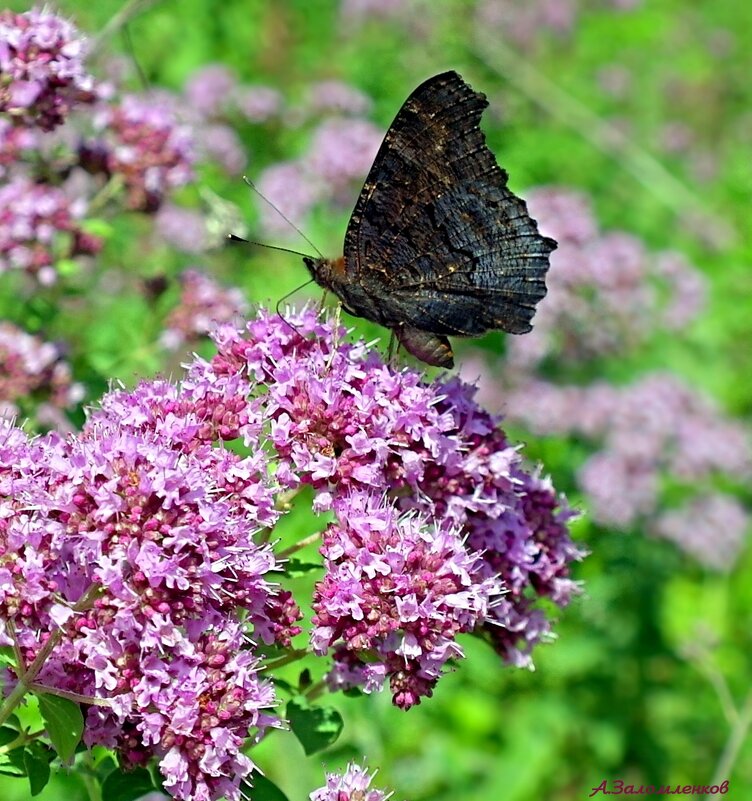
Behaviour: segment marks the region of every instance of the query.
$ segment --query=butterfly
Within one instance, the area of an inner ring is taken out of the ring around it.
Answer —
[[[472,337],[497,329],[516,334],[529,332],[536,305],[546,294],[545,277],[556,241],[541,235],[524,202],[507,188],[507,173],[499,167],[478,124],[488,103],[484,94],[474,91],[456,72],[448,71],[426,80],[408,97],[388,130],[357,201],[346,231],[343,257],[337,259],[303,258],[314,281],[335,294],[348,313],[380,324],[391,330],[404,349],[427,364],[451,369],[454,363],[449,335]]]

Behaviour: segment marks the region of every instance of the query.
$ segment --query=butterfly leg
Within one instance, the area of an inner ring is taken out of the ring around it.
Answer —
[[[386,361],[389,366],[394,366],[400,347],[400,342],[394,331],[390,329],[390,336],[387,349],[387,357]]]
[[[331,366],[332,361],[338,349],[340,342],[340,329],[342,304],[338,303],[335,308],[334,317],[334,324],[332,338],[332,348],[326,364],[326,370],[328,371]]]

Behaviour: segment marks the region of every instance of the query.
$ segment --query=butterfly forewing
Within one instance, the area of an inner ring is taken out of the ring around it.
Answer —
[[[545,295],[545,274],[554,241],[541,237],[523,202],[507,190],[507,175],[497,164],[478,125],[487,103],[485,96],[472,90],[457,73],[449,72],[431,78],[416,89],[402,107],[386,135],[360,195],[347,230],[344,252],[347,280],[357,282],[368,295],[378,300],[381,320],[385,325],[406,325],[429,333],[476,335],[494,327],[520,334],[529,330],[536,303]]]
[[[454,71],[433,77],[417,88],[404,104],[387,133],[359,197],[347,229],[343,259],[303,259],[315,281],[336,294],[349,312],[389,327],[409,353],[430,364],[451,368],[453,360],[448,334],[475,336],[494,328],[517,334],[529,331],[536,304],[546,294],[545,275],[555,242],[540,235],[522,200],[507,188],[507,177],[487,147],[479,123],[487,102],[484,95],[476,92]]]

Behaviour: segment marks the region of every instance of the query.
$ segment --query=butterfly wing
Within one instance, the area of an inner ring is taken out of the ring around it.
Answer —
[[[379,308],[382,323],[393,326],[406,325],[436,334],[476,335],[497,327],[515,333],[528,332],[536,304],[545,294],[545,274],[555,242],[540,235],[523,202],[507,189],[507,174],[498,165],[478,125],[487,103],[485,96],[472,90],[456,72],[448,72],[433,77],[419,86],[405,102],[387,133],[355,207],[345,238],[345,268],[349,279],[364,290]]]

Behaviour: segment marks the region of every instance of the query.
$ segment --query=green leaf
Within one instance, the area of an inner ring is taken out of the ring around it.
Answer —
[[[82,268],[81,264],[75,260],[66,258],[67,259],[59,259],[56,263],[55,267],[57,272],[64,277],[71,277],[81,272]]]
[[[343,720],[338,711],[332,707],[324,706],[311,707],[305,698],[299,696],[288,702],[286,715],[290,725],[291,729],[302,745],[306,755],[314,754],[328,747],[338,739],[343,727]]]
[[[25,750],[22,746],[5,753],[0,753],[0,774],[8,775],[17,777],[26,775],[25,754]]]
[[[284,565],[284,574],[290,577],[296,577],[305,575],[314,571],[319,571],[323,568],[321,564],[303,562],[302,560],[291,558]]]
[[[54,752],[39,741],[33,741],[27,748],[24,753],[24,763],[30,786],[30,792],[32,797],[37,795],[45,788],[49,781],[50,777],[50,769],[49,765],[54,757]]]
[[[19,737],[19,731],[7,725],[0,727],[0,747],[7,745],[17,738]]]
[[[112,226],[108,221],[101,218],[92,218],[82,221],[80,224],[81,229],[85,232],[89,234],[104,238],[110,238],[113,229]]]
[[[14,650],[12,646],[4,646],[0,648],[0,665],[7,665],[11,667],[15,667],[16,663],[16,655]]]
[[[101,781],[114,770],[116,770],[118,766],[113,756],[112,751],[101,746],[94,746],[90,749],[91,763]]]
[[[151,774],[143,768],[137,768],[130,771],[115,770],[107,776],[102,785],[102,797],[108,801],[131,801],[158,789],[154,784]]]
[[[298,689],[302,694],[306,690],[311,686],[313,682],[311,674],[310,669],[306,668],[301,671],[299,676],[298,683]]]
[[[276,687],[280,688],[291,695],[297,694],[298,690],[294,685],[287,681],[283,679],[277,677],[273,677],[272,680],[275,686]]]
[[[259,773],[254,773],[252,784],[247,783],[243,783],[241,787],[242,795],[249,798],[252,801],[288,801],[287,796],[282,792],[278,786],[264,776]]]
[[[67,699],[49,694],[38,694],[39,707],[49,736],[53,746],[64,763],[70,762],[81,739],[84,728],[84,720],[79,705]]]

